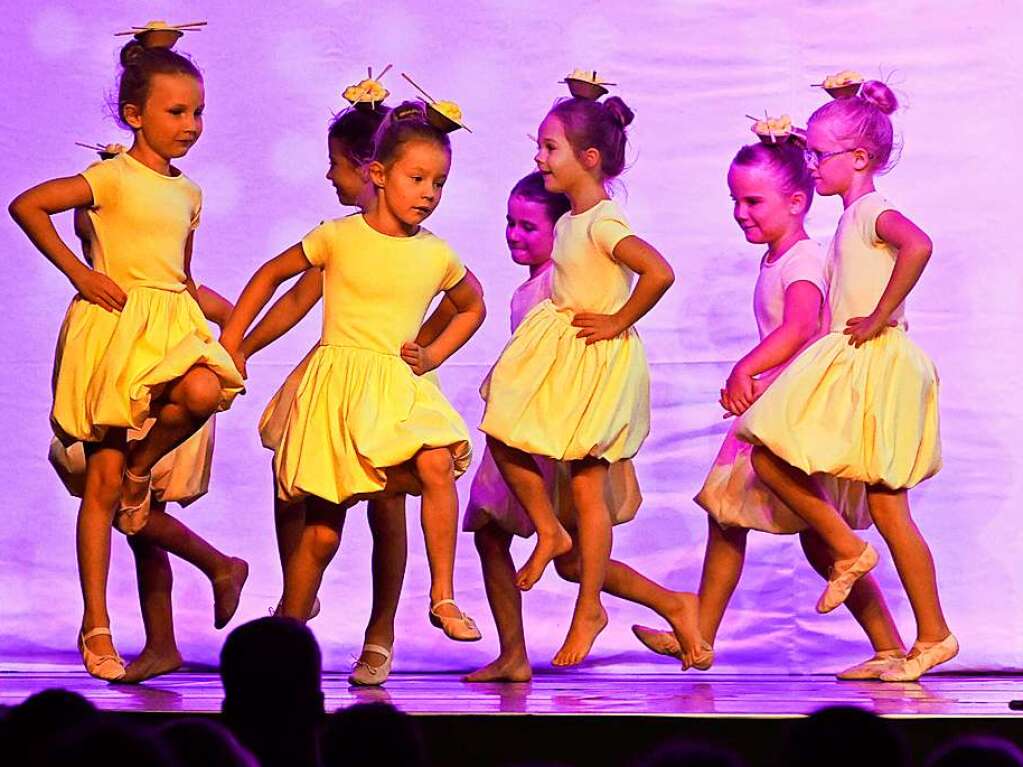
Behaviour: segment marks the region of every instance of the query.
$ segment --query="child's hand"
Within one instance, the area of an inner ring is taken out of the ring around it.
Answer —
[[[402,345],[400,356],[407,363],[416,375],[421,376],[434,369],[439,365],[439,362],[433,359],[428,346],[422,346],[414,342],[407,342]]]
[[[726,389],[722,388],[720,391],[719,403],[726,412],[722,416],[723,419],[727,419],[741,414],[737,407],[731,399]]]
[[[873,313],[866,317],[854,317],[849,319],[844,333],[850,336],[849,344],[858,348],[866,342],[878,336],[887,327],[896,327],[898,322],[880,317]]]
[[[755,402],[770,385],[770,381],[759,378],[753,378],[753,402]]]
[[[84,299],[112,312],[119,311],[123,308],[126,298],[124,291],[108,276],[92,269],[87,269],[73,281],[73,285]]]
[[[625,329],[614,315],[587,313],[577,313],[572,322],[573,326],[582,328],[577,334],[576,338],[586,338],[585,345],[590,345],[599,341],[612,339],[621,334]]]
[[[237,342],[222,334],[219,339],[222,346],[225,348],[243,379],[247,379],[247,371],[246,367],[247,361],[247,355],[242,349],[243,344]]]
[[[739,410],[734,415],[739,415],[747,409],[755,399],[754,386],[756,380],[737,365],[731,372],[726,382],[725,389],[729,401]]]
[[[247,356],[239,349],[227,349],[237,369],[242,376],[243,380],[247,380]]]

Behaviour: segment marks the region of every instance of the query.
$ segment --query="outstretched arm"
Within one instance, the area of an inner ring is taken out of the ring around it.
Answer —
[[[205,317],[222,329],[225,325],[234,307],[227,298],[205,285],[201,285],[197,290],[197,301]]]
[[[19,195],[9,205],[10,215],[44,256],[65,275],[83,298],[110,311],[118,311],[123,307],[126,297],[123,290],[109,277],[92,269],[75,255],[61,239],[51,221],[51,215],[75,208],[93,206],[92,189],[82,175],[45,181]]]
[[[244,359],[240,352],[240,347],[246,330],[272,296],[280,284],[289,278],[311,267],[300,244],[295,244],[260,267],[245,287],[221,335],[221,342],[236,360],[240,370],[244,369]]]
[[[408,342],[402,345],[401,356],[417,375],[422,375],[436,368],[468,341],[481,325],[486,314],[481,285],[468,270],[466,276],[445,294],[457,311],[435,339],[426,345],[415,342]]]
[[[322,296],[323,275],[321,269],[309,269],[299,279],[281,298],[277,300],[251,331],[245,337],[241,344],[240,351],[247,358],[259,351],[286,333],[303,318]]]
[[[577,337],[586,339],[586,345],[616,337],[633,325],[654,306],[673,283],[675,278],[672,268],[657,250],[636,235],[629,235],[621,240],[614,248],[613,257],[638,274],[638,279],[628,300],[616,313],[608,314],[576,313],[572,324],[581,328]]]
[[[893,272],[875,310],[867,317],[855,317],[848,320],[845,333],[850,336],[849,343],[857,347],[881,333],[889,323],[890,316],[903,302],[918,281],[932,253],[933,247],[930,238],[912,222],[900,213],[893,210],[886,210],[880,214],[875,225],[877,237],[897,249],[896,262]]]

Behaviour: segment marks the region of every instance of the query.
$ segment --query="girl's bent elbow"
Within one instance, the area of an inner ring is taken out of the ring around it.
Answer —
[[[26,210],[25,197],[24,193],[14,198],[10,203],[8,207],[8,212],[12,219],[19,223],[24,220]]]
[[[933,252],[933,241],[927,235],[923,235],[920,247],[922,256],[925,260],[929,260]]]

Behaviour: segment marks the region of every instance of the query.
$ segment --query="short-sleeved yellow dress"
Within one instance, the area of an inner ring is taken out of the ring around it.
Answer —
[[[190,504],[208,492],[211,473],[215,428],[214,415],[190,438],[159,460],[152,470],[152,491],[155,501],[175,502],[184,507]],[[78,441],[66,445],[55,436],[51,442],[48,459],[68,492],[75,497],[83,497],[86,469],[85,443]],[[74,229],[81,241],[83,254],[89,265],[93,265],[93,251],[96,235],[87,208],[75,209]],[[141,440],[156,421],[150,417],[141,429],[128,429],[128,441]]]
[[[308,359],[281,427],[264,433],[264,443],[276,444],[274,464],[278,496],[285,501],[313,495],[338,504],[355,495],[379,491],[386,485],[385,469],[402,464],[424,448],[450,448],[458,476],[465,471],[471,461],[471,446],[465,423],[429,376],[416,376],[399,355],[402,344],[415,338],[434,296],[457,285],[467,272],[450,246],[424,228],[412,237],[391,237],[374,230],[360,213],[320,224],[301,241],[308,262],[324,270],[324,314],[321,341]],[[280,410],[271,402],[271,412]]]
[[[874,310],[894,271],[896,251],[877,236],[876,221],[883,212],[896,208],[880,194],[874,191],[854,201],[843,213],[830,247],[827,265],[831,331],[801,353],[740,418],[736,433],[741,440],[766,447],[786,462],[810,474],[820,473],[895,489],[908,489],[936,473],[942,466],[938,406],[938,374],[931,360],[907,335],[904,305],[891,316],[898,323],[856,349],[844,333],[848,318],[869,316]]]
[[[521,322],[480,390],[487,404],[480,430],[506,444],[529,453],[561,460],[577,460],[592,456],[612,463],[635,456],[648,434],[650,417],[648,364],[639,335],[634,327],[615,338],[587,345],[571,323],[578,312],[612,314],[623,306],[630,294],[634,273],[613,258],[614,247],[632,232],[617,204],[605,199],[583,213],[563,215],[556,224],[553,252],[554,272],[551,299],[540,302]]]
[[[143,429],[150,416],[151,402],[167,384],[197,365],[205,365],[219,378],[221,390],[220,410],[227,409],[236,395],[243,390],[242,378],[225,349],[216,341],[198,305],[186,289],[185,249],[190,233],[198,226],[201,203],[201,189],[183,174],[163,176],[125,153],[93,164],[82,173],[93,193],[93,204],[88,213],[95,235],[91,252],[94,269],[107,275],[125,291],[127,299],[122,311],[110,312],[79,297],[72,300],[60,332],[55,357],[51,419],[54,432],[63,445],[102,440],[108,428]]]
[[[486,449],[473,479],[463,521],[463,532],[475,532],[492,523],[509,533],[523,537],[529,537],[536,533],[535,528],[525,509],[518,503],[501,475],[490,451]],[[643,499],[632,460],[627,459],[611,464],[605,486],[605,500],[613,525],[622,524],[634,518]],[[567,525],[574,524],[575,511],[571,493],[569,469],[567,463],[539,456],[537,463],[557,515]],[[540,302],[549,299],[552,291],[553,263],[548,262],[539,272],[516,289],[511,300],[511,329],[513,333],[529,311]]]

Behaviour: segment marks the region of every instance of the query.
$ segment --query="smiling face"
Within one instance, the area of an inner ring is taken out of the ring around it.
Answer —
[[[599,166],[599,153],[591,148],[579,154],[572,146],[567,137],[563,122],[556,116],[549,113],[539,127],[537,142],[538,150],[534,158],[539,170],[543,175],[545,188],[552,192],[567,192],[577,186],[582,180],[594,175],[593,167]]]
[[[731,165],[727,179],[730,192],[734,202],[733,215],[743,232],[748,242],[758,244],[771,244],[777,242],[802,224],[806,208],[806,195],[802,192],[787,193],[777,172],[765,163],[750,165]]]
[[[506,239],[513,261],[518,264],[529,266],[540,266],[550,260],[554,239],[554,223],[550,218],[546,207],[542,202],[534,201],[518,195],[512,195],[508,201]]]
[[[357,164],[352,161],[345,142],[338,138],[328,138],[328,159],[329,163],[326,178],[333,186],[341,204],[348,206],[356,205],[359,196],[366,185],[366,177],[363,166]]]
[[[370,163],[369,170],[382,207],[407,230],[414,231],[439,205],[444,185],[450,172],[451,156],[445,148],[432,141],[423,139],[412,139],[402,145],[396,157],[386,165],[376,161]]]
[[[202,81],[189,74],[174,73],[152,75],[143,105],[125,104],[123,109],[124,119],[136,134],[136,140],[141,142],[158,155],[168,160],[184,156],[197,141],[203,131],[204,87]]]

